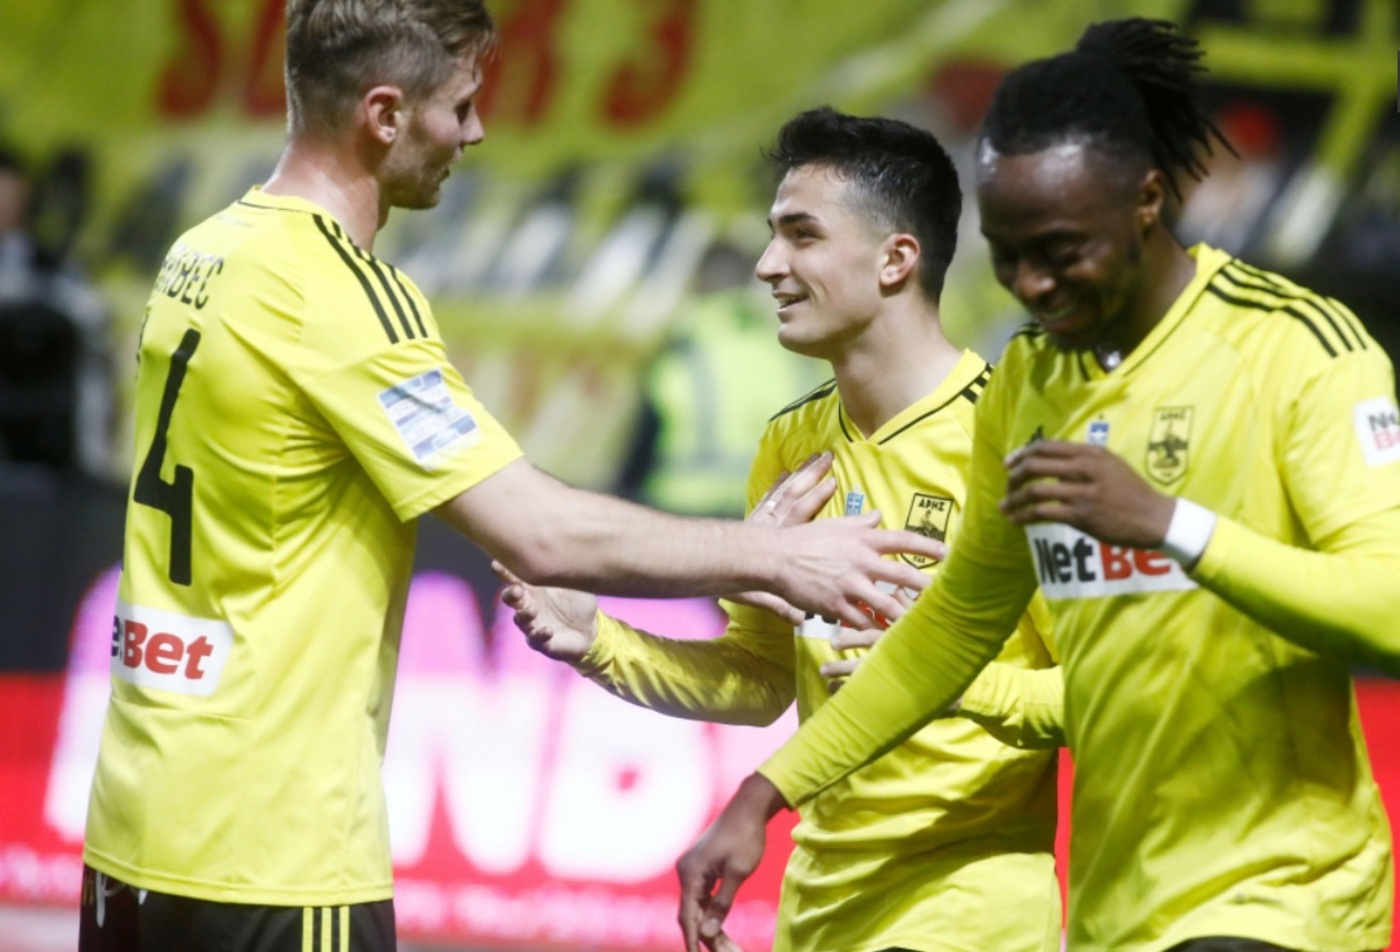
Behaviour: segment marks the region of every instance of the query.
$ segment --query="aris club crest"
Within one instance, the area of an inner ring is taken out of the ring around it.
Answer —
[[[1151,478],[1164,485],[1174,482],[1184,475],[1189,461],[1189,441],[1194,407],[1167,407],[1157,409],[1152,424],[1146,455],[1146,471]]]
[[[914,493],[908,515],[906,519],[905,529],[939,541],[945,541],[949,522],[954,503],[952,498],[934,496],[922,493]],[[918,568],[923,568],[931,564],[933,560],[917,555],[901,554],[901,558]]]

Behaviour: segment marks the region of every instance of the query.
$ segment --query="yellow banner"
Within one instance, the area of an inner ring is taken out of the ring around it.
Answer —
[[[1315,157],[1333,179],[1349,174],[1375,131],[1378,98],[1394,96],[1395,7],[1386,0],[1355,0],[1355,22],[1335,30],[1335,5],[1305,0],[1249,0],[1234,20],[1195,21],[1189,0],[582,0],[500,0],[492,5],[504,42],[484,89],[487,142],[470,152],[434,212],[395,215],[375,250],[406,269],[432,297],[454,353],[473,385],[541,463],[576,482],[607,484],[636,406],[638,369],[663,341],[692,290],[696,269],[716,242],[757,252],[771,190],[758,155],[784,119],[803,108],[826,103],[857,113],[894,112],[933,127],[955,152],[965,146],[1000,68],[1068,48],[1089,21],[1128,14],[1182,18],[1209,43],[1212,75],[1232,82],[1300,87],[1331,97]],[[81,210],[76,251],[114,304],[117,351],[126,362],[150,281],[174,236],[268,175],[283,139],[282,0],[69,0],[0,4],[0,141],[14,144],[41,168],[63,153],[89,174],[89,202]],[[955,338],[978,344],[984,314],[1007,311],[1010,301],[992,286],[979,243],[969,234],[951,279],[945,314]]]

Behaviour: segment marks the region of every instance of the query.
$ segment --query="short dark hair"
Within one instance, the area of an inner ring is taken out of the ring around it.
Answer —
[[[947,269],[955,253],[962,198],[957,172],[947,152],[931,133],[895,119],[853,117],[826,106],[798,114],[781,128],[775,146],[766,153],[780,176],[794,169],[809,166],[825,167],[853,185],[868,214],[883,227],[913,234],[922,248],[916,276],[921,288],[931,301],[939,301]]]
[[[1180,35],[1170,21],[1129,18],[1093,24],[1084,32],[1073,51],[1025,64],[1008,74],[1000,84],[981,128],[980,139],[1002,155],[1033,153],[1066,142],[1080,142],[1112,157],[1146,163],[1161,170],[1177,197],[1181,195],[1177,174],[1184,173],[1199,180],[1207,172],[1201,153],[1210,154],[1212,138],[1235,152],[1205,111],[1198,76],[1205,68],[1198,63],[1203,55],[1196,40]]]
[[[377,83],[400,85],[411,98],[426,95],[445,82],[463,55],[491,53],[497,41],[496,27],[482,0],[289,0],[286,13],[287,28],[285,72],[290,128],[295,132],[331,133],[342,126],[360,95]]]

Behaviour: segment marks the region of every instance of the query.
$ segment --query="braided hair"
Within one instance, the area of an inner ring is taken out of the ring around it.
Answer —
[[[1083,34],[1073,51],[1028,63],[1008,74],[1000,85],[981,129],[980,140],[1002,155],[1033,153],[1069,141],[1082,143],[1116,158],[1146,162],[1161,170],[1179,200],[1181,193],[1177,176],[1182,172],[1200,181],[1207,172],[1203,155],[1211,155],[1213,138],[1235,155],[1235,150],[1206,113],[1197,76],[1206,70],[1198,62],[1203,54],[1197,42],[1176,32],[1170,21],[1130,18],[1092,24]]]

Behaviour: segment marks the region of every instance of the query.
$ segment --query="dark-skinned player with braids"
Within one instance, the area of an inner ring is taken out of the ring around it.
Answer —
[[[1359,662],[1395,673],[1400,659],[1400,435],[1391,362],[1346,306],[1203,244],[1187,249],[1172,235],[1164,214],[1183,177],[1204,175],[1202,157],[1219,137],[1200,103],[1198,48],[1164,22],[1133,19],[1092,25],[1072,52],[1022,66],[1003,79],[977,141],[977,199],[997,278],[1028,311],[1031,321],[1010,343],[979,404],[964,526],[940,574],[838,695],[742,785],[714,825],[681,860],[681,923],[690,949],[718,931],[736,890],[761,857],[766,821],[896,744],[955,699],[1002,643],[1039,584],[1052,609],[1065,682],[1064,731],[1076,763],[1069,865],[1068,948],[1074,952],[1256,952],[1262,950],[1365,952],[1389,945],[1393,890],[1390,835],[1357,718],[1350,670]]]

